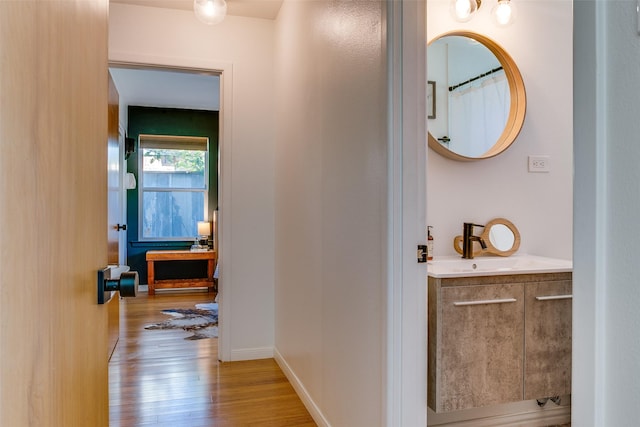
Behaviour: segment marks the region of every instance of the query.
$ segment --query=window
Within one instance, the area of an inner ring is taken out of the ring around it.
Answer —
[[[140,135],[139,171],[139,228],[140,240],[189,240],[197,237],[197,222],[205,220],[208,200],[208,137],[193,137],[149,135]]]

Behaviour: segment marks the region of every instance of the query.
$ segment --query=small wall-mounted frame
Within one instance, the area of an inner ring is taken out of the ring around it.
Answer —
[[[427,119],[436,119],[436,81],[427,81]]]
[[[135,152],[135,142],[134,138],[126,137],[125,138],[125,161],[129,158],[131,154]]]

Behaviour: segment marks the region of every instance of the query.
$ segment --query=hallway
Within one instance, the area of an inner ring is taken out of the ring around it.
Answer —
[[[312,426],[316,425],[282,372],[273,359],[222,363],[217,360],[217,339],[183,340],[190,334],[182,330],[145,330],[143,326],[168,319],[160,310],[171,308],[192,308],[198,303],[211,302],[211,294],[192,292],[149,296],[145,293],[135,298],[120,300],[120,338],[109,365],[109,387],[110,427],[162,425],[175,427],[244,426]]]

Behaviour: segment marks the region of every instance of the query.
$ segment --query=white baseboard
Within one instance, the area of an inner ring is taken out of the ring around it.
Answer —
[[[311,397],[302,383],[282,356],[277,349],[274,349],[274,357],[276,361],[293,387],[311,416],[319,427],[331,427],[331,426]]]
[[[236,349],[231,351],[230,361],[237,361],[252,360],[274,358],[274,351],[273,347],[259,347],[261,348],[256,348]]]

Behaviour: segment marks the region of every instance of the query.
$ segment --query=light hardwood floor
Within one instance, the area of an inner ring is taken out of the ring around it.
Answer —
[[[168,308],[193,308],[196,303],[211,302],[212,293],[185,293],[146,295],[121,300],[121,315],[120,338],[109,364],[110,427],[161,425],[174,427],[235,426],[317,426],[273,359],[222,363],[217,360],[217,339],[183,340],[191,334],[181,330],[144,330],[145,325],[168,319],[160,310]]]

